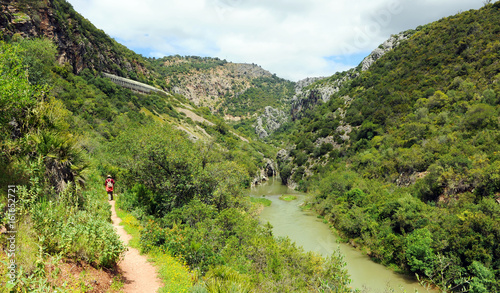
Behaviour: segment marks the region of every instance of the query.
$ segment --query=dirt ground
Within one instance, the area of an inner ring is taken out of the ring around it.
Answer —
[[[155,267],[147,261],[146,257],[140,254],[138,250],[130,247],[128,249],[123,260],[118,263],[118,270],[123,277],[124,286],[122,292],[129,293],[139,292],[144,293],[156,292],[161,286],[161,282],[157,275]],[[111,206],[113,226],[117,229],[117,233],[126,246],[132,237],[126,233],[123,227],[119,225],[121,219],[116,214],[114,201],[110,201]]]

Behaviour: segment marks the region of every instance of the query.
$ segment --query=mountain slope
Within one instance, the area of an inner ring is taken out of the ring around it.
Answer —
[[[143,251],[152,251],[161,266],[165,281],[173,291],[178,292],[178,275],[166,261],[164,256],[182,260],[186,282],[182,288],[197,286],[192,290],[205,291],[215,284],[220,292],[235,290],[276,292],[338,289],[337,292],[350,292],[348,276],[339,257],[335,255],[327,259],[305,252],[287,240],[274,238],[270,228],[259,225],[256,212],[258,208],[244,192],[262,168],[273,166],[265,159],[274,156],[275,148],[233,134],[234,130],[207,108],[199,108],[180,94],[155,92],[142,94],[120,86],[101,74],[103,70],[162,87],[152,65],[148,75],[139,76],[140,68],[127,68],[128,55],[100,48],[104,56],[81,53],[84,58],[64,64],[57,63],[54,56],[66,56],[66,48],[92,51],[98,36],[84,29],[84,23],[70,7],[57,0],[48,2],[26,1],[2,2],[2,11],[12,10],[2,16],[2,28],[5,33],[0,41],[0,150],[0,180],[10,189],[1,191],[0,209],[12,211],[0,217],[0,231],[6,228],[15,233],[17,249],[23,252],[13,259],[7,252],[10,234],[0,234],[0,281],[8,290],[21,292],[83,290],[119,290],[120,277],[113,278],[113,284],[103,286],[86,274],[69,281],[64,277],[74,266],[104,268],[114,268],[125,250],[109,222],[109,210],[101,180],[109,173],[117,180],[118,205],[137,217],[124,219],[137,227],[143,227],[139,245]],[[38,30],[45,10],[50,15],[64,15],[67,21],[54,22],[52,28],[43,28],[43,32],[61,32],[51,39],[27,39],[20,36],[41,36]],[[76,47],[64,47],[60,40],[79,41]],[[274,77],[261,76],[255,83],[270,82]],[[16,208],[7,200],[7,196],[19,198]],[[114,68],[105,58],[110,58],[123,68]],[[17,226],[8,223],[12,214],[16,217]],[[81,35],[71,36],[79,27]]]
[[[498,60],[499,44],[498,38],[499,29],[495,22],[498,3],[482,10],[468,12],[436,22],[423,28],[401,46],[388,53],[372,65],[371,69],[361,73],[358,77],[347,79],[343,86],[328,100],[324,100],[324,104],[298,124],[304,134],[296,137],[305,137],[312,142],[331,136],[333,140],[343,144],[343,150],[352,150],[352,145],[359,151],[369,149],[371,144],[361,145],[378,134],[385,134],[396,131],[409,119],[420,120],[410,115],[419,109],[427,118],[440,119],[447,115],[447,119],[456,116],[457,120],[464,120],[469,116],[473,116],[474,105],[490,113],[498,104],[499,80],[500,65]],[[400,135],[406,140],[396,142],[397,147],[409,148],[416,143],[438,134],[435,127],[442,128],[444,124],[454,123],[440,120],[434,128],[424,124],[423,132],[413,137]],[[475,126],[483,129],[491,121],[493,127],[497,125],[486,117],[486,121],[464,121],[460,130],[476,132]],[[344,139],[333,125],[355,127],[360,129]],[[392,172],[399,174],[405,171],[405,166],[396,166]],[[386,173],[373,172],[374,176],[379,176]],[[424,166],[420,166],[416,171],[425,171]],[[298,146],[298,150],[309,151]],[[320,113],[329,117],[325,120]],[[458,25],[466,20],[467,24]],[[295,140],[296,146],[301,141]],[[321,88],[321,80],[317,86]],[[331,123],[326,123],[329,118]]]
[[[150,75],[145,62],[143,58],[112,39],[105,33],[97,28],[75,11],[69,3],[63,0],[39,1],[28,1],[1,1],[2,15],[0,22],[0,26],[4,36],[11,37],[18,35],[22,37],[46,37],[53,40],[59,51],[59,61],[62,65],[67,62],[71,65],[74,73],[80,73],[83,69],[88,68],[99,71],[105,71],[125,77],[130,77],[145,82]]]
[[[308,78],[297,83],[295,90],[295,94],[291,101],[292,103],[291,114],[293,119],[299,119],[306,110],[314,108],[317,104],[328,102],[333,95],[338,92],[352,80],[357,78],[363,72],[368,70],[374,63],[388,52],[400,45],[402,41],[406,40],[416,32],[415,30],[409,30],[392,36],[373,51],[356,67],[344,72],[338,72],[330,77]]]
[[[424,276],[439,286],[480,292],[480,286],[489,292],[498,291],[500,266],[500,231],[493,223],[500,221],[500,155],[500,1],[480,9],[464,12],[418,28],[415,34],[372,64],[370,68],[353,78],[346,79],[336,93],[327,101],[308,107],[294,124],[288,126],[290,138],[288,148],[278,153],[282,180],[312,191],[311,204],[323,215],[353,244],[363,246],[371,256],[386,264],[394,265],[407,272]],[[315,100],[321,101],[320,91],[316,90]],[[337,80],[346,76],[339,74],[331,78]]]
[[[63,102],[72,113],[79,113],[77,132],[90,131],[108,140],[117,135],[117,129],[123,129],[126,123],[133,123],[150,119],[173,126],[184,131],[194,140],[212,140],[219,135],[233,136],[230,140],[233,149],[236,145],[233,138],[249,143],[247,139],[233,131],[225,123],[223,117],[230,118],[243,113],[246,118],[263,111],[266,105],[283,105],[277,102],[284,99],[282,92],[293,83],[278,78],[256,65],[231,63],[214,58],[188,57],[172,56],[159,59],[144,58],[119,44],[80,15],[65,0],[52,0],[44,2],[25,0],[2,2],[2,16],[0,20],[0,28],[5,40],[20,41],[24,38],[45,37],[53,41],[57,49],[58,66],[54,70],[61,78],[56,78],[53,82],[54,95]],[[157,93],[138,95],[113,83],[100,72],[106,72],[139,81],[167,91],[166,95]],[[262,162],[256,162],[247,161],[248,170],[254,177]],[[272,157],[268,147],[258,147],[261,151],[257,157]],[[239,130],[250,137],[255,136],[250,125]],[[208,123],[196,122],[208,118]],[[199,115],[204,119],[198,119],[192,115]],[[247,92],[257,92],[259,95],[252,95]],[[261,144],[256,141],[250,144]]]
[[[251,116],[258,112],[263,112],[265,106],[276,106],[283,105],[284,99],[292,94],[293,83],[276,77],[255,64],[242,64],[232,63],[214,58],[204,58],[193,56],[171,56],[158,59],[152,58],[144,58],[118,43],[79,14],[64,0],[37,1],[17,0],[1,3],[2,15],[0,22],[0,28],[5,39],[24,37],[46,37],[54,41],[58,49],[58,62],[62,64],[69,63],[74,74],[79,74],[86,68],[95,73],[106,72],[139,81],[183,96],[196,105],[209,107],[212,112],[233,120]]]
[[[209,108],[211,112],[223,117],[227,121],[240,127],[248,135],[254,137],[256,132],[261,138],[266,131],[280,126],[283,120],[287,120],[284,114],[289,112],[289,100],[293,93],[294,83],[277,77],[259,66],[254,64],[241,64],[228,62],[217,58],[204,58],[192,56],[183,57],[177,56],[171,56],[152,60],[156,70],[164,77],[169,89],[173,92],[184,96],[197,106]],[[278,119],[270,117],[269,111],[280,113]]]

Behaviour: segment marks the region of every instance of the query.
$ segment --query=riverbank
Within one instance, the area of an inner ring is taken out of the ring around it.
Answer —
[[[352,281],[351,285],[365,292],[404,292],[413,292],[416,288],[420,293],[429,291],[422,286],[413,278],[397,273],[382,265],[375,263],[366,255],[340,240],[331,230],[329,226],[311,210],[307,210],[300,207],[307,195],[289,189],[275,180],[251,189],[248,194],[258,197],[264,196],[272,202],[271,206],[265,208],[260,215],[261,224],[269,222],[273,227],[273,235],[278,236],[288,237],[298,245],[303,247],[307,251],[316,252],[327,257],[338,251],[342,254]],[[283,194],[292,194],[298,198],[294,201],[289,202],[278,199]]]

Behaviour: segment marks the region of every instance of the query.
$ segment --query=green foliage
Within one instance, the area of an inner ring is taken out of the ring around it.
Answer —
[[[194,222],[191,210],[206,211],[207,207],[203,203],[193,201],[181,210],[172,212],[177,216],[168,218],[166,228],[160,227],[157,223],[149,222],[143,231],[141,237],[142,248],[146,250],[157,247],[183,258],[191,266],[206,273],[204,279],[204,287],[208,290],[225,290],[229,288],[239,288],[243,290],[253,290],[271,292],[281,292],[289,290],[299,290],[312,287],[318,289],[326,283],[344,290],[348,282],[345,273],[339,269],[341,261],[336,255],[326,261],[313,254],[305,254],[287,239],[274,240],[271,234],[262,227],[246,213],[230,209],[220,212],[214,209],[208,213],[204,213]]]
[[[153,256],[155,265],[160,266],[159,275],[164,281],[165,285],[159,291],[160,293],[165,292],[189,292],[190,288],[192,288],[193,278],[192,274],[187,266],[183,264],[173,257],[167,254],[162,253],[158,251],[154,251]]]
[[[242,275],[235,270],[229,267],[222,266],[218,266],[213,268],[206,274],[206,278],[205,285],[207,292],[226,292],[243,293],[247,293],[252,292],[251,288],[250,279],[248,276]]]
[[[256,203],[266,207],[271,206],[272,202],[271,200],[264,198],[260,198],[250,197],[250,201],[253,203]]]
[[[174,56],[167,56],[162,58],[154,59],[152,63],[155,65],[155,69],[160,73],[165,76],[176,76],[176,75],[188,73],[192,71],[196,71],[205,70],[221,66],[228,62],[225,60],[221,60],[218,58],[203,57],[193,56],[186,56],[182,57],[178,55]]]
[[[219,160],[222,158],[236,162],[245,169],[249,178],[245,178],[243,182],[246,187],[250,187],[250,178],[255,177],[260,168],[264,168],[265,160],[264,158],[271,158],[275,156],[275,147],[274,147],[263,142],[254,140],[249,142],[245,141],[234,132],[229,125],[218,119],[214,119],[216,123],[215,125],[211,126],[205,123],[200,124],[213,139],[208,145],[201,144],[202,164],[206,164],[210,160]],[[217,145],[228,150],[227,152],[223,152],[215,151],[215,145]]]
[[[48,84],[52,78],[51,70],[55,67],[55,57],[57,53],[57,49],[53,43],[46,39],[23,40],[20,43],[20,47],[23,48],[24,54],[23,60],[24,66],[27,70],[28,79],[31,84]]]
[[[241,192],[262,165],[265,157],[274,157],[274,148],[259,142],[245,143],[232,133],[231,127],[220,120],[215,120],[215,126],[202,125],[214,142],[194,144],[172,126],[163,126],[163,120],[187,120],[173,108],[188,102],[180,96],[139,95],[117,86],[95,72],[104,70],[169,89],[180,83],[185,74],[224,66],[226,62],[218,59],[193,57],[169,57],[151,61],[138,56],[117,43],[74,11],[68,2],[57,0],[53,2],[56,21],[74,44],[91,44],[82,56],[86,67],[78,77],[72,73],[81,67],[55,66],[55,46],[44,40],[24,40],[13,44],[0,43],[0,114],[1,181],[20,183],[21,212],[26,222],[27,259],[22,263],[33,275],[43,262],[32,247],[39,245],[42,252],[80,259],[102,266],[113,266],[123,249],[108,223],[109,211],[98,190],[103,187],[98,177],[87,181],[87,190],[82,190],[78,182],[83,182],[87,153],[99,162],[95,173],[116,175],[123,189],[121,206],[137,215],[145,225],[140,242],[143,250],[167,252],[185,260],[189,266],[205,275],[203,286],[209,291],[250,291],[261,292],[326,291],[347,292],[348,281],[341,259],[336,256],[326,260],[304,252],[287,239],[274,238],[268,226],[261,227],[250,214],[249,204]],[[281,139],[291,132],[291,161],[279,162],[283,183],[291,179],[314,191],[312,201],[315,209],[335,226],[343,236],[365,247],[371,257],[410,273],[422,274],[442,288],[475,292],[493,292],[499,289],[500,254],[499,209],[496,199],[500,191],[499,122],[499,76],[498,5],[494,4],[477,11],[469,11],[418,29],[413,36],[378,61],[367,71],[342,85],[327,103],[305,108],[302,120],[284,126],[275,137]],[[234,97],[229,94],[221,108],[237,116],[258,113],[264,105],[279,106],[293,91],[293,84],[272,76],[253,79],[249,89],[234,87]],[[24,19],[45,4],[25,0],[20,18]],[[346,71],[319,82],[330,83],[352,76]],[[310,99],[319,100],[313,84]],[[252,124],[247,121],[239,127],[247,131]],[[209,109],[198,111],[213,120]],[[34,231],[41,231],[42,239],[36,239]],[[53,93],[61,102],[47,99]],[[39,291],[49,288],[42,284]]]
[[[471,106],[465,115],[464,124],[469,129],[481,129],[490,126],[496,129],[498,128],[498,120],[497,118],[498,114],[494,107],[486,104],[478,104]]]
[[[250,215],[250,202],[242,195],[248,176],[245,167],[238,163],[248,161],[248,154],[253,150],[268,152],[267,147],[257,144],[240,151],[242,158],[237,157],[234,151],[220,148],[210,143],[193,143],[182,133],[167,125],[163,126],[152,123],[138,128],[129,128],[117,136],[104,151],[111,154],[108,164],[119,166],[120,184],[127,189],[120,198],[120,206],[132,212],[143,222],[144,228],[141,232],[140,245],[143,251],[160,251],[182,259],[192,269],[205,276],[200,286],[210,291],[231,289],[276,292],[333,286],[347,290],[348,279],[345,271],[341,269],[342,263],[336,256],[327,261],[315,255],[305,253],[296,247],[288,240],[276,240],[268,228],[261,227],[257,220]],[[213,128],[225,141],[230,133],[224,134]]]
[[[111,174],[117,179],[121,206],[138,216],[145,226],[140,241],[143,250],[182,258],[192,268],[205,275],[206,288],[214,284],[222,290],[237,288],[254,291],[277,292],[297,290],[325,290],[338,287],[338,292],[348,292],[348,278],[341,259],[335,255],[328,259],[305,253],[288,240],[274,238],[269,228],[261,227],[251,213],[251,204],[242,192],[267,158],[273,157],[276,149],[261,142],[247,142],[236,136],[230,126],[218,120],[214,126],[203,126],[213,138],[213,142],[192,143],[185,134],[164,122],[187,120],[173,108],[188,101],[178,96],[140,95],[119,87],[97,73],[103,70],[146,82],[167,86],[158,73],[151,69],[149,81],[142,73],[149,62],[121,46],[76,13],[66,1],[53,1],[55,19],[73,44],[85,44],[88,49],[81,55],[85,69],[75,75],[80,66],[72,68],[70,64],[55,66],[55,47],[45,40],[26,40],[11,44],[1,43],[0,77],[2,81],[1,108],[2,170],[10,178],[17,178],[22,185],[18,196],[23,200],[20,210],[24,220],[32,226],[26,228],[27,264],[35,260],[36,267],[27,267],[26,275],[30,278],[42,271],[45,259],[35,257],[36,244],[45,255],[61,255],[74,261],[81,260],[100,267],[114,267],[124,249],[109,223],[109,210],[102,187],[102,175]],[[252,85],[263,98],[259,106],[274,99],[282,99],[292,91],[293,84],[274,77],[255,79]],[[207,59],[195,63],[189,70],[203,70],[223,65],[225,61]],[[18,289],[48,291],[46,276],[40,276],[40,285],[36,288],[27,283],[19,284]],[[26,13],[32,15],[35,11],[26,4]]]
[[[233,97],[226,97],[224,105],[229,113],[235,116],[245,116],[262,111],[266,106],[270,106],[274,108],[281,108],[282,103],[294,93],[293,83],[279,78],[275,76],[270,77],[260,77],[253,79],[251,83],[252,87],[246,90],[242,93],[238,94]]]
[[[173,208],[181,206],[192,199],[199,187],[195,185],[195,180],[194,176],[197,172],[197,159],[189,142],[183,135],[167,126],[158,129],[154,124],[122,135],[117,139],[112,147],[115,163],[131,171],[124,179],[129,182],[140,181],[154,194],[155,201],[150,202],[153,215],[163,216]],[[145,192],[138,192],[136,196],[143,198]]]
[[[500,285],[498,283],[495,279],[494,273],[486,267],[480,262],[474,261],[469,268],[472,271],[473,277],[470,284],[469,292],[478,293],[494,292],[498,290]]]
[[[498,254],[499,229],[492,226],[500,217],[500,209],[494,199],[483,199],[475,204],[473,194],[465,194],[451,204],[429,205],[408,193],[422,186],[417,185],[404,189],[394,185],[366,179],[352,171],[338,170],[331,173],[313,186],[315,196],[309,199],[316,210],[333,224],[341,234],[369,250],[371,255],[386,264],[395,264],[403,271],[416,273],[429,279],[435,284],[443,288],[452,288],[457,291],[468,287],[467,280],[476,275],[471,266],[475,261],[484,264],[486,269],[492,271],[500,265],[495,259]],[[482,277],[478,276],[477,283],[480,287]],[[487,283],[494,288],[499,284]]]
[[[409,265],[412,271],[418,273],[422,273],[428,276],[432,274],[434,270],[433,265],[434,260],[435,256],[433,251],[431,247],[432,241],[432,233],[427,229],[424,228],[415,230],[406,237],[406,250],[405,255],[407,259]]]
[[[7,123],[14,121],[19,121],[28,111],[34,107],[36,103],[43,95],[42,88],[33,86],[29,82],[25,72],[25,66],[23,60],[20,56],[25,51],[21,46],[8,44],[0,41],[0,82],[2,89],[0,93],[0,117],[1,133],[4,138],[8,129]]]
[[[83,68],[90,68],[94,70],[115,73],[120,76],[127,77],[143,82],[148,82],[142,72],[146,68],[151,66],[143,57],[135,53],[117,42],[103,31],[97,28],[88,20],[75,11],[70,3],[64,0],[55,0],[52,4],[54,8],[53,13],[58,26],[75,46],[79,46],[86,43],[85,50],[79,51],[84,53],[79,57],[85,60]],[[76,57],[73,64],[73,72],[77,73]],[[37,10],[30,12],[34,15],[38,15]],[[132,70],[123,70],[127,66]]]
[[[490,161],[495,160],[492,149],[487,150],[471,140],[476,133],[485,129],[491,130],[494,137],[498,136],[498,64],[492,61],[498,59],[499,45],[496,35],[497,25],[498,15],[493,7],[487,6],[478,11],[470,11],[447,18],[418,29],[413,36],[375,62],[371,68],[341,86],[339,91],[326,103],[303,113],[303,118],[295,123],[297,128],[290,141],[298,147],[295,156],[297,167],[303,163],[302,150],[318,158],[325,156],[320,149],[311,149],[310,144],[317,142],[317,138],[329,135],[342,146],[341,153],[347,154],[359,172],[365,176],[392,181],[400,174],[424,172],[449,151],[448,146],[452,144],[469,156],[478,153],[484,153]],[[440,179],[442,189],[451,188],[456,192],[470,191],[478,186],[472,182],[479,183],[469,171],[460,179],[455,175]],[[342,134],[327,124],[340,117],[345,112],[345,123],[359,127],[350,134],[350,140],[345,143],[337,137]],[[340,73],[311,85],[311,89],[343,79],[350,72]]]
[[[286,184],[292,173],[292,169],[291,165],[287,164],[285,165],[280,165],[280,177],[282,181],[283,184]]]
[[[0,77],[1,113],[0,130],[2,154],[0,158],[1,182],[11,185],[17,184],[17,222],[24,223],[16,228],[24,230],[19,235],[19,249],[23,251],[18,258],[18,280],[14,289],[20,292],[45,292],[49,290],[58,290],[46,276],[46,265],[54,267],[58,265],[58,261],[51,263],[51,259],[81,260],[99,267],[113,267],[125,249],[108,222],[110,216],[109,207],[97,189],[102,190],[102,184],[96,185],[95,177],[85,175],[85,171],[89,165],[87,157],[79,144],[79,138],[69,131],[70,112],[66,109],[63,103],[49,96],[54,82],[58,77],[53,75],[55,60],[55,47],[47,40],[23,40],[17,43],[0,43]],[[82,190],[84,182],[88,189]]]
[[[297,199],[298,198],[294,195],[289,195],[283,194],[285,195],[282,195],[278,198],[281,200],[288,201],[292,201]]]
[[[305,164],[307,162],[308,158],[307,154],[301,152],[296,156],[295,161],[296,165],[300,167],[301,166]]]
[[[348,203],[352,206],[353,205],[362,206],[363,200],[366,196],[366,195],[363,191],[358,188],[354,188],[350,190],[349,190],[345,195]]]
[[[161,218],[175,208],[181,207],[197,197],[207,203],[213,204],[221,210],[228,207],[238,205],[238,193],[248,179],[242,167],[233,163],[210,162],[209,157],[200,157],[196,146],[186,138],[184,134],[166,125],[161,127],[152,124],[124,133],[117,138],[109,150],[114,153],[112,162],[129,171],[124,176],[125,183],[130,185],[138,181],[144,183],[135,187],[131,192],[136,199],[132,201],[131,206],[145,206],[147,213]],[[203,152],[218,151],[207,149]]]
[[[167,253],[163,253],[158,248],[153,248],[147,256],[149,261],[152,261],[158,269],[159,278],[163,281],[164,286],[159,289],[159,292],[192,292],[189,291],[197,277],[194,274],[185,264],[185,263]],[[118,216],[122,219],[120,225],[123,225],[125,230],[132,238],[127,245],[139,249],[140,247],[139,242],[140,232],[143,228],[137,219],[131,214],[119,208],[116,211]],[[117,199],[117,206],[124,206],[124,194],[121,194]]]
[[[331,85],[345,77],[350,77],[325,104],[317,103],[301,112],[290,131],[291,161],[279,163],[287,178],[298,180],[315,195],[309,200],[316,210],[333,224],[345,238],[361,246],[374,258],[412,274],[417,273],[445,290],[484,292],[497,290],[498,283],[492,282],[492,274],[499,280],[498,245],[500,234],[489,226],[500,218],[496,200],[500,194],[499,181],[499,92],[499,14],[495,4],[451,16],[417,29],[413,35],[378,60],[366,71],[361,72],[359,68],[332,76],[308,87],[311,91],[310,100],[314,100],[316,88],[326,84]],[[341,147],[334,155],[318,146],[320,137],[328,137]],[[347,141],[340,137],[349,126],[352,130]]]
[[[66,207],[61,205],[57,205],[51,202],[45,202],[34,206],[32,209],[33,213],[32,218],[35,223],[33,227],[43,235],[40,243],[46,252],[52,254],[62,253],[68,257],[84,260],[90,263],[106,267],[110,267],[116,264],[125,249],[117,234],[113,233],[113,227],[104,219],[95,217],[93,213],[85,211],[76,211],[72,210],[68,211]]]

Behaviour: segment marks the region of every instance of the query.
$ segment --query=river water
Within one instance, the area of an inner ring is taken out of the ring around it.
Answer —
[[[293,241],[307,251],[312,251],[328,257],[337,249],[344,257],[348,272],[352,280],[351,286],[366,292],[374,293],[397,292],[429,292],[414,279],[394,272],[382,265],[375,263],[368,257],[347,244],[338,242],[336,237],[327,225],[313,213],[301,210],[299,206],[304,200],[306,195],[292,190],[281,184],[279,180],[270,181],[249,190],[250,196],[259,197],[263,196],[272,201],[271,206],[264,209],[260,216],[261,223],[269,222],[273,227],[274,236],[287,236]],[[288,202],[278,199],[281,194],[295,194],[299,199]]]

